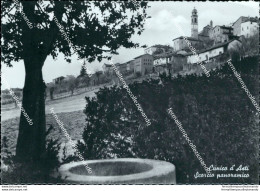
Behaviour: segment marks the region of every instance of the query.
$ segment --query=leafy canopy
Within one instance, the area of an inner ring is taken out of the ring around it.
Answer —
[[[131,41],[131,37],[134,33],[139,35],[143,32],[145,20],[148,18],[147,11],[148,6],[147,2],[132,2],[86,1],[20,1],[20,9],[18,11],[14,1],[2,1],[2,37],[1,42],[2,50],[2,54],[1,58],[3,62],[10,66],[12,61],[18,61],[27,58],[29,53],[25,53],[29,48],[32,55],[36,54],[42,56],[44,61],[49,54],[55,59],[59,52],[64,53],[66,61],[71,62],[70,57],[74,52],[60,31],[53,18],[55,16],[66,33],[75,48],[76,48],[79,59],[85,58],[90,62],[96,60],[100,61],[104,58],[110,58],[112,54],[117,54],[117,49],[122,46],[126,48],[138,47],[140,45]],[[30,29],[21,13],[24,13],[34,28]]]

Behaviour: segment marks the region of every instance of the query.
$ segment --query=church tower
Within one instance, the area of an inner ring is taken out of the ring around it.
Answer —
[[[197,9],[196,11],[195,6],[192,12],[191,19],[191,37],[198,39],[198,20]]]

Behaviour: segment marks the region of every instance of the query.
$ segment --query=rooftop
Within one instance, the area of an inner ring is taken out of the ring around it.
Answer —
[[[253,22],[258,23],[258,20],[253,18],[252,18],[250,19],[249,19],[245,21],[244,21],[240,23]]]
[[[187,37],[185,38],[191,41],[201,41],[201,40],[191,37]],[[185,37],[181,36],[179,37],[178,37],[172,40],[173,41],[177,39],[183,39]]]
[[[249,17],[244,16],[240,16],[233,24],[234,25],[239,19],[243,20],[240,22],[248,22],[246,21],[258,22],[258,17],[251,17],[247,16]]]
[[[141,55],[137,57],[133,58],[135,59],[148,55],[149,56],[153,56],[149,54],[144,54],[142,55]]]
[[[229,29],[233,30],[233,28],[229,26],[221,25],[216,25],[216,26],[212,28],[215,29],[217,27],[224,28],[225,29]]]
[[[104,63],[105,66],[108,67],[113,67],[111,66],[113,65],[109,64]]]
[[[214,46],[204,49],[196,53],[200,54],[198,53],[203,53],[217,48],[226,46],[230,43],[236,40],[240,42],[240,41],[236,39],[232,39],[234,40],[231,40],[227,42],[222,43],[214,45]],[[194,53],[191,52],[189,53],[187,53],[186,56],[192,55]]]

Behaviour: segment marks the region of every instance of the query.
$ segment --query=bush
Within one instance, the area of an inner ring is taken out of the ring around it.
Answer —
[[[257,183],[258,179],[258,133],[257,112],[231,70],[227,64],[222,68],[214,71],[209,78],[204,75],[200,76],[192,75],[184,77],[179,76],[173,80],[171,76],[161,75],[159,80],[152,79],[129,85],[132,92],[136,97],[152,124],[147,127],[144,119],[131,99],[126,90],[121,87],[102,88],[92,99],[86,97],[87,104],[85,110],[87,124],[83,134],[84,143],[78,142],[78,148],[86,159],[94,159],[134,157],[163,160],[173,163],[177,169],[177,183]],[[206,178],[194,179],[195,172],[205,173],[203,168],[173,120],[167,112],[168,107],[172,109],[208,167],[212,164],[216,166],[249,165],[250,178],[226,178],[220,179]],[[258,92],[258,63],[256,58],[233,64],[241,76],[251,93],[257,98]]]
[[[24,184],[47,183],[51,183],[55,184],[64,182],[59,178],[61,177],[55,178],[51,177],[51,174],[57,170],[61,164],[59,161],[58,154],[60,149],[60,145],[57,140],[53,140],[51,139],[47,140],[46,151],[44,155],[37,161],[21,161],[16,158],[16,156],[9,152],[8,145],[8,139],[3,136],[1,148],[2,154],[2,161],[5,167],[0,170],[2,170],[1,177],[3,184],[19,184],[26,183]]]

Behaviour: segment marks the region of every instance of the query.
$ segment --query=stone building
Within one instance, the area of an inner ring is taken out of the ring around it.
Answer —
[[[232,26],[233,28],[233,34],[237,36],[241,36],[242,35],[241,33],[242,31],[241,24],[249,21],[257,23],[258,22],[258,18],[256,17],[248,17],[242,16],[240,17],[234,22]]]
[[[66,78],[63,76],[59,76],[61,77],[58,77],[54,79],[53,78],[53,83],[58,84],[59,84]]]
[[[134,59],[134,73],[138,73],[139,72],[143,75],[151,72],[153,67],[153,56],[149,54],[144,54],[139,56]]]
[[[183,36],[181,36],[172,40],[173,41],[173,45],[174,51],[185,50],[185,49],[189,49],[189,47]],[[195,47],[199,45],[200,44],[202,44],[202,41],[196,38],[190,37],[186,37],[186,38],[190,43],[192,47]]]
[[[242,35],[247,38],[248,38],[252,36],[258,32],[259,32],[259,26],[257,22],[253,21],[246,21],[242,23],[241,24],[241,37]]]
[[[233,28],[228,26],[223,26],[225,25],[221,26],[218,25],[216,26],[210,30],[209,35],[210,39],[214,40],[215,44],[220,43],[226,42],[230,40],[232,40],[233,34]]]
[[[187,62],[187,58],[184,55],[175,53],[170,53],[162,55],[161,55],[154,58],[154,68],[155,72],[159,73],[163,73],[164,72],[167,74],[171,73],[172,74],[178,73],[179,72],[183,70],[183,64],[184,66]]]
[[[212,31],[213,25],[213,21],[210,21],[210,24],[204,27],[202,31],[199,33],[198,38],[199,40],[203,41],[207,41],[211,38],[209,36],[210,34],[211,29]]]
[[[232,40],[227,42],[226,42],[214,45],[215,46],[210,47],[199,52],[196,53],[199,55],[195,55],[192,53],[187,54],[187,64],[195,64],[201,62],[205,62],[215,58],[216,57],[223,55],[223,54],[228,52],[230,50],[240,46],[241,44],[242,43],[238,40]]]

